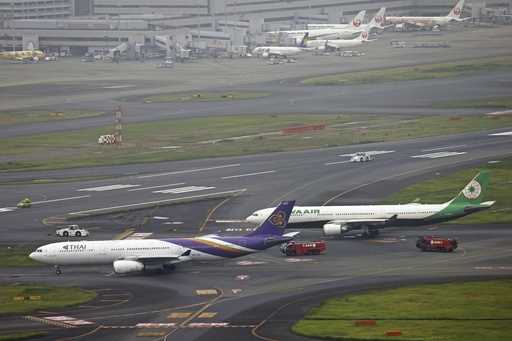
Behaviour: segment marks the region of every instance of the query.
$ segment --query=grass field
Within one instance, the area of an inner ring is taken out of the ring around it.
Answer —
[[[33,123],[63,120],[91,117],[99,116],[105,114],[104,112],[86,111],[73,111],[59,112],[37,111],[25,111],[9,112],[3,111],[5,112],[0,112],[0,125],[20,124]]]
[[[34,170],[57,169],[87,166],[152,162],[254,154],[259,153],[310,149],[364,143],[396,140],[482,130],[501,127],[512,126],[512,116],[489,117],[485,116],[452,117],[446,116],[428,116],[411,119],[400,117],[360,115],[249,115],[214,117],[177,119],[146,123],[125,125],[122,146],[96,144],[99,135],[110,133],[111,127],[84,129],[68,132],[36,135],[4,139],[0,139],[0,170]],[[320,131],[297,134],[283,134],[279,131],[284,128],[311,124],[325,124],[326,128]]]
[[[39,285],[24,285],[4,285],[0,286],[0,314],[15,314],[26,313],[32,311],[46,309],[54,309],[83,303],[91,300],[96,297],[96,293],[93,291],[80,289],[75,287],[50,287]]]
[[[43,337],[47,335],[47,333],[42,331],[28,331],[26,332],[13,332],[1,333],[0,336],[0,341],[9,341],[26,340]]]
[[[19,247],[8,247],[2,246],[0,249],[0,267],[18,267],[35,266],[39,266],[43,264],[34,261],[28,257],[29,253],[32,251],[34,251],[27,248]]]
[[[388,330],[400,330],[403,335],[395,339],[408,340],[478,341],[482,340],[491,341],[510,340],[512,336],[510,325],[512,321],[512,280],[497,280],[492,281],[425,285],[372,292],[329,299],[308,313],[304,319],[296,323],[292,328],[295,333],[306,336],[339,340],[388,340],[393,338],[384,335]],[[355,326],[357,320],[376,320],[376,326]]]
[[[495,223],[512,223],[512,159],[507,159],[501,162],[489,164],[485,163],[479,167],[463,170],[447,176],[440,176],[434,179],[425,181],[409,186],[385,199],[384,203],[406,203],[411,202],[417,199],[423,203],[440,203],[448,201],[456,195],[477,173],[481,169],[489,169],[491,177],[490,184],[487,192],[484,197],[484,200],[495,200],[496,204],[491,209],[461,218],[450,223],[472,224]]]
[[[308,85],[348,85],[397,81],[421,80],[428,79],[435,79],[461,76],[478,72],[487,72],[510,69],[512,68],[512,57],[508,56],[504,57],[496,57],[481,59],[466,60],[457,62],[432,64],[409,67],[400,67],[336,74],[311,78],[303,80],[302,83]]]
[[[433,107],[438,108],[485,108],[508,109],[512,109],[512,96],[507,97],[496,97],[479,99],[471,100],[463,100],[449,101],[436,103]]]
[[[270,96],[272,93],[264,92],[233,91],[226,92],[205,92],[183,93],[160,94],[151,96],[144,97],[143,101],[146,103],[155,103],[178,102],[206,102],[229,101],[243,100],[252,99]]]

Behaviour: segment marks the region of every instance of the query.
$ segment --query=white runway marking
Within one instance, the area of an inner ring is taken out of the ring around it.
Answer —
[[[192,196],[167,199],[145,202],[130,204],[108,207],[87,210],[74,212],[69,213],[69,215],[82,215],[90,213],[102,212],[107,211],[113,210],[130,208],[139,206],[152,205],[182,201],[183,200],[187,200],[200,198],[209,197],[217,195],[227,195],[234,194],[232,195],[239,193],[244,192],[248,189],[240,189],[228,191],[212,193],[205,194]]]
[[[277,172],[274,170],[270,170],[272,171],[266,171],[250,173],[229,176],[221,177],[221,179],[228,179],[245,177],[259,175],[274,173]]]
[[[0,213],[10,212],[16,210],[16,208],[14,207],[6,207],[4,208],[0,208]]]
[[[85,198],[91,197],[91,195],[82,195],[84,196],[79,196],[71,197],[56,199],[41,201],[37,201],[31,203],[34,204],[34,205],[48,203],[64,201],[80,199]]]
[[[184,187],[169,189],[157,191],[153,191],[153,193],[164,194],[178,194],[190,192],[207,190],[209,189],[213,189],[216,187],[196,186],[186,186],[188,187]]]
[[[462,155],[467,153],[465,152],[439,152],[435,153],[426,154],[411,156],[413,158],[427,158],[431,159],[448,157],[453,156]]]
[[[137,178],[141,179],[148,178],[164,176],[180,174],[192,173],[197,172],[213,170],[226,168],[235,167],[240,167],[240,164],[226,164],[228,165],[215,166],[213,167],[201,168],[186,170],[170,172],[163,173],[153,174],[138,176]]]
[[[384,150],[382,151],[363,151],[366,153],[372,155],[377,155],[384,154],[393,153],[396,151],[392,150]],[[349,154],[341,154],[337,156],[344,157],[350,157],[355,155],[357,153],[353,153]]]
[[[452,149],[465,147],[468,145],[464,144],[463,145],[459,145],[449,146],[433,148],[429,149],[424,149],[420,151],[424,152],[427,152],[440,150],[447,149]]]
[[[323,164],[326,166],[335,165],[339,164],[350,163],[351,161],[346,160],[346,161],[330,162]]]
[[[105,86],[102,88],[107,89],[119,89],[135,87],[135,85],[131,85],[127,84],[129,85],[119,85]]]
[[[150,232],[137,232],[139,233],[134,233],[129,236],[126,238],[124,239],[136,240],[143,239],[148,237],[152,235],[154,233]]]
[[[141,185],[121,184],[114,184],[116,185],[111,185],[96,187],[82,189],[76,190],[79,191],[92,191],[96,192],[107,191],[122,189],[135,187],[139,187]]]
[[[512,136],[512,131],[508,131],[510,132],[505,132],[499,133],[489,134],[489,136]]]
[[[137,191],[152,189],[167,187],[178,186],[186,184],[183,182],[179,183],[176,183],[172,184],[162,185],[146,187],[137,188],[133,189],[129,189],[128,192]]]
[[[218,219],[214,221],[216,222],[214,223],[244,223],[248,222],[246,220],[236,219]]]

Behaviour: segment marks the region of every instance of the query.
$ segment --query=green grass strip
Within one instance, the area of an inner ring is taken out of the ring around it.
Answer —
[[[96,297],[96,292],[89,290],[85,290],[74,287],[50,287],[42,285],[33,285],[21,284],[19,285],[4,285],[0,286],[0,314],[16,314],[25,313],[37,310],[48,309],[55,309],[80,304],[91,300]]]
[[[399,330],[403,334],[397,339],[404,340],[437,340],[450,341],[461,340],[478,341],[509,340],[512,336],[512,330],[509,326],[512,321],[512,280],[495,280],[490,281],[425,285],[378,291],[373,291],[363,294],[348,295],[343,297],[330,299],[308,313],[305,318],[294,325],[292,329],[295,333],[305,336],[340,340],[389,340],[386,331]],[[354,323],[359,320],[376,320],[376,326],[358,326]]]
[[[207,102],[230,101],[244,100],[260,98],[270,96],[272,93],[263,92],[235,91],[229,91],[225,92],[204,92],[182,93],[161,94],[144,97],[144,103],[156,103],[179,102]]]
[[[430,136],[446,135],[512,126],[512,115],[490,117],[486,116],[425,116],[418,118],[405,118],[400,116],[366,115],[298,115],[247,115],[176,119],[126,125],[123,132],[123,142],[121,146],[96,144],[99,135],[111,133],[111,127],[81,129],[75,131],[0,139],[0,152],[2,159],[0,170],[18,171],[23,170],[45,170],[104,165],[110,165],[233,156],[272,152],[303,150],[364,143],[392,141]],[[324,124],[326,129],[293,134],[281,133],[281,129],[298,126],[310,126]]]

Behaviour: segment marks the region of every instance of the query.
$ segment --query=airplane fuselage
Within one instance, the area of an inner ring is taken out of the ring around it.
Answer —
[[[44,263],[56,265],[75,265],[112,264],[115,260],[126,259],[135,259],[146,258],[159,259],[172,258],[182,254],[189,250],[188,260],[195,260],[204,261],[238,257],[254,253],[283,242],[290,238],[276,238],[264,237],[260,238],[232,237],[218,237],[204,236],[193,238],[185,238],[134,240],[77,241],[52,243],[42,246],[32,253],[29,257]]]
[[[322,227],[325,223],[332,222],[337,222],[342,225],[346,222],[349,224],[356,224],[360,221],[362,225],[366,225],[365,222],[369,222],[368,225],[378,225],[379,227],[396,226],[419,226],[439,223],[459,218],[481,209],[477,207],[473,210],[468,210],[461,206],[453,206],[448,202],[441,204],[423,204],[383,205],[337,206],[296,206],[292,212],[288,226],[298,228],[313,228]],[[247,221],[256,223],[264,219],[271,213],[272,209],[263,209],[255,212],[250,216],[246,218]],[[482,207],[483,210],[488,207]]]
[[[425,27],[442,26],[446,25],[452,21],[453,21],[453,18],[447,17],[411,17],[413,16],[408,17],[404,16],[405,17],[386,17],[386,21],[391,24],[408,24],[421,26]]]

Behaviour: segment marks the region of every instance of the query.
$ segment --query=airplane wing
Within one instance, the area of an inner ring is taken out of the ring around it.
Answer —
[[[186,250],[183,254],[174,256],[160,256],[144,257],[140,257],[126,258],[126,260],[132,260],[140,262],[146,265],[172,264],[180,263],[186,261],[190,260],[190,256],[191,250]]]

